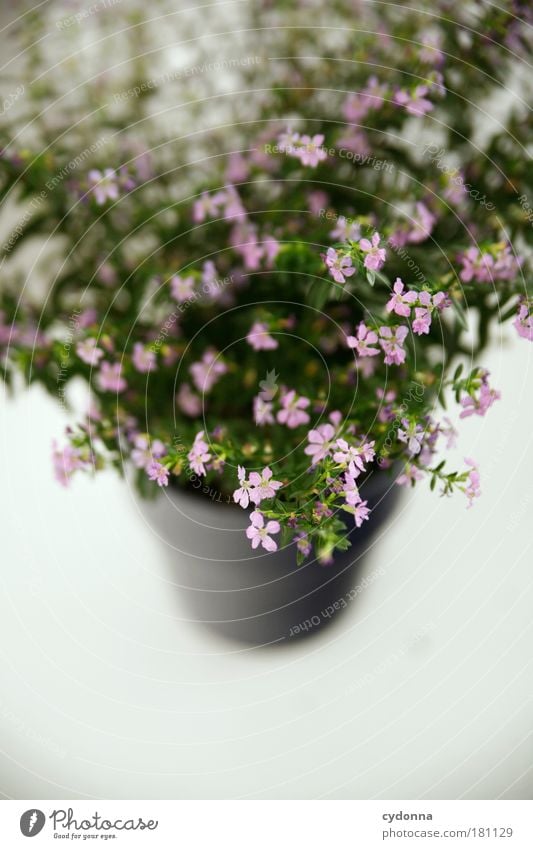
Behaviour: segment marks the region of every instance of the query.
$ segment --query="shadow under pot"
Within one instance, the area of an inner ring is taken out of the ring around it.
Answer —
[[[321,632],[347,608],[351,593],[360,575],[364,557],[372,538],[390,516],[398,497],[398,488],[394,483],[394,476],[379,470],[371,473],[364,483],[362,491],[372,511],[369,520],[357,529],[350,514],[345,513],[351,546],[346,552],[336,552],[332,564],[322,566],[312,557],[300,566],[296,566],[296,549],[294,543],[271,554],[260,548],[252,550],[244,531],[249,523],[249,511],[201,493],[174,487],[164,491],[163,497],[141,506],[147,519],[169,548],[173,580],[192,620],[212,629],[224,637],[253,645],[292,644],[295,640]]]

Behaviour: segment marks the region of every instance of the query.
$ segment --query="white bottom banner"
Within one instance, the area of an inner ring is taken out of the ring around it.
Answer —
[[[28,845],[28,840],[35,838],[35,847],[59,846],[68,841],[86,845],[108,845],[120,847],[190,847],[196,849],[225,849],[271,849],[274,845],[287,849],[302,846],[306,849],[323,849],[327,846],[342,849],[370,849],[374,847],[401,846],[424,849],[441,846],[490,846],[502,849],[533,849],[533,802],[525,801],[225,801],[89,801],[11,800],[0,803],[0,846],[8,848]]]

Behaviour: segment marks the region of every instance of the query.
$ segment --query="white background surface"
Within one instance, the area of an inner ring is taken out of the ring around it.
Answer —
[[[37,388],[2,406],[3,482],[1,493],[3,523],[2,612],[0,619],[1,733],[0,792],[14,798],[531,798],[533,783],[531,633],[533,578],[531,571],[531,345],[510,333],[485,361],[503,397],[484,418],[463,421],[460,455],[475,456],[481,464],[483,496],[467,511],[464,498],[442,499],[425,486],[407,494],[386,532],[366,562],[367,573],[381,566],[385,572],[354,603],[338,627],[319,638],[280,649],[249,649],[220,641],[188,618],[172,579],[172,556],[138,511],[133,493],[112,474],[76,479],[68,492],[53,482],[49,460],[50,440],[61,433],[66,417]]]

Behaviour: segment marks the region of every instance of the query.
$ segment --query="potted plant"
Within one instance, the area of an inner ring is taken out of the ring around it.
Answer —
[[[21,141],[14,116],[5,131],[0,161],[3,199],[23,200],[28,210],[3,243],[2,343],[4,376],[9,385],[17,372],[67,403],[69,383],[80,377],[88,389],[88,410],[52,448],[56,478],[66,487],[75,474],[111,467],[132,473],[143,496],[175,490],[170,517],[187,560],[187,591],[209,611],[203,618],[240,637],[269,643],[316,630],[344,607],[357,559],[368,543],[368,533],[388,515],[395,491],[417,485],[464,496],[469,507],[481,493],[476,458],[466,458],[461,468],[450,467],[445,454],[458,435],[444,406],[452,400],[459,418],[484,415],[501,396],[480,358],[497,324],[510,318],[520,339],[533,340],[532,293],[526,258],[532,228],[519,152],[529,124],[517,104],[481,151],[473,139],[481,114],[477,102],[508,74],[514,56],[527,49],[527,28],[517,14],[485,6],[432,21],[425,10],[371,9],[354,46],[347,4],[338,0],[330,33],[304,26],[305,9],[259,4],[251,14],[259,15],[264,37],[221,69],[236,68],[249,90],[230,100],[234,124],[210,127],[193,143],[167,139],[148,116],[150,99],[162,85],[137,66],[129,86],[108,76],[105,103],[84,135],[70,110],[54,109],[54,124],[40,123],[38,137]],[[36,234],[60,236],[63,260],[40,301],[27,293],[14,267],[21,245]],[[28,89],[28,98],[55,103],[54,92]],[[458,42],[469,48],[475,65],[456,55]],[[81,101],[86,112],[95,91],[88,86]],[[179,92],[183,77],[164,82]],[[277,46],[279,56],[267,66],[267,54]],[[326,41],[334,30],[335,60]],[[285,23],[295,14],[299,26],[281,26]]]

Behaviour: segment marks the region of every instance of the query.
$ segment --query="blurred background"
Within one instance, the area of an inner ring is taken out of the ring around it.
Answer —
[[[532,606],[531,346],[505,328],[484,360],[502,397],[485,418],[462,422],[459,459],[474,455],[480,464],[483,496],[469,511],[462,498],[440,499],[423,487],[405,493],[396,512],[374,540],[360,575],[370,580],[339,622],[315,638],[268,648],[253,648],[222,640],[192,619],[174,578],[176,554],[132,488],[110,471],[93,480],[79,476],[67,492],[53,480],[49,445],[72,419],[38,387],[1,402],[3,484],[0,491],[3,537],[0,632],[0,794],[5,798],[416,798],[531,798],[533,789]],[[39,37],[41,67],[61,81],[75,104],[85,80],[105,75],[111,59],[120,67],[120,46],[139,29],[117,33],[118,3],[102,0],[93,8],[77,2],[43,3],[47,16]],[[149,78],[203,58],[225,59],[240,39],[238,1],[165,14],[140,28],[159,48],[151,54],[140,44]],[[214,71],[161,87],[150,109],[176,133],[176,111],[167,112],[193,88],[196,98],[213,89],[231,90],[238,78]],[[12,27],[36,25],[15,2],[2,7],[2,40],[7,89],[12,91],[18,65]],[[53,245],[31,272],[37,287],[61,248]],[[81,405],[83,389],[75,386],[71,401]],[[100,28],[115,33],[112,51]],[[204,121],[221,119],[221,111],[211,110]],[[505,107],[505,96],[494,103],[495,112]]]

